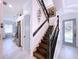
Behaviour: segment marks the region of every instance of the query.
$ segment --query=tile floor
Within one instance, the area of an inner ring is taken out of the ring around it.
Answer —
[[[5,39],[3,42],[3,56],[4,58],[2,59],[33,59],[29,54],[27,51],[22,50],[22,48],[17,47],[15,43],[13,42],[11,38],[7,38],[9,39]]]
[[[63,46],[58,57],[58,59],[78,59],[78,52],[77,48],[69,46],[67,46],[63,45]]]
[[[23,49],[16,46],[16,44],[13,42],[11,38],[6,39],[3,41],[3,45],[0,40],[0,59],[35,59],[29,55],[29,53],[27,51],[22,50]],[[66,46],[65,45],[62,48],[58,57],[58,59],[78,59],[78,51],[77,51],[77,48],[74,47]],[[4,46],[2,47],[2,45]],[[2,55],[1,53],[3,53]],[[2,58],[3,55],[3,58]],[[3,49],[1,50],[1,49]],[[3,51],[3,52],[2,52]]]

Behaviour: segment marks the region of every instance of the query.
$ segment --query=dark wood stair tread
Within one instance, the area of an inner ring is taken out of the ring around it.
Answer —
[[[37,51],[42,55],[46,57],[47,55],[47,50],[43,49],[44,48],[37,47]]]
[[[49,35],[48,31],[47,34],[46,32],[44,36],[49,36]]]
[[[39,47],[43,48],[47,50],[48,49],[48,45],[44,44],[45,43],[41,43],[40,42]]]
[[[40,44],[39,42],[39,47],[35,48],[38,49],[32,54],[38,59],[48,59],[48,56],[47,56],[49,52],[48,51],[48,45],[49,35],[51,35],[54,27],[53,26],[49,26],[44,36],[43,35],[43,39],[42,39]]]
[[[43,39],[46,40],[50,39],[48,38],[50,37],[45,37],[44,35]]]
[[[47,29],[46,34],[51,34],[52,32],[54,27],[53,26],[49,26],[48,31]]]
[[[36,59],[47,59],[45,57],[38,52],[34,52],[34,56],[38,58]]]
[[[42,43],[48,44],[48,40],[41,40]]]

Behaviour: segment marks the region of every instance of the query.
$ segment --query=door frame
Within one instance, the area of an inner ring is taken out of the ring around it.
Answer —
[[[63,44],[76,47],[76,18],[71,19],[63,20]],[[73,43],[69,43],[65,42],[65,22],[67,21],[73,21]]]

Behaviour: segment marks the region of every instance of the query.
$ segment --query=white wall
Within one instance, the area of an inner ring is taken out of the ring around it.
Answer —
[[[31,50],[31,54],[33,57],[33,52],[35,49],[39,44],[44,34],[48,27],[48,23],[47,21],[39,31],[40,32],[36,32],[38,33],[33,37],[33,34],[37,29],[46,19],[43,13],[43,12],[40,7],[37,1],[38,0],[33,0],[32,3],[32,10],[31,23],[32,27],[31,25],[32,32],[31,30],[32,35],[31,36],[30,44],[31,48],[30,46]],[[38,16],[38,11],[40,8],[41,12],[40,23],[38,20],[37,14]]]
[[[65,5],[62,6],[67,7],[70,5],[78,4],[78,0],[63,0],[63,4]]]
[[[63,20],[70,19],[77,18],[77,13],[72,13],[68,12],[70,13],[64,13],[63,16]]]
[[[49,20],[49,24],[55,26],[57,23],[57,16],[49,18],[50,22]]]
[[[1,27],[1,25],[3,22],[3,6],[1,2],[0,4],[0,25]],[[3,30],[4,29],[0,27],[0,35],[0,39],[2,39],[3,33],[2,29]],[[2,3],[2,0],[0,0],[1,1]]]
[[[51,4],[53,7],[54,3],[53,5],[53,0],[44,0],[44,1],[46,8],[51,7]]]
[[[76,47],[78,47],[78,15],[77,13],[76,20]]]
[[[54,5],[56,6],[56,10],[60,11],[59,10],[63,7],[63,0],[53,0]]]
[[[24,5],[23,8],[23,14],[29,14],[30,15],[32,11],[32,0],[27,0]]]
[[[0,59],[4,59],[3,56],[3,46],[2,43],[3,45],[2,41],[2,37],[3,35],[2,30],[4,30],[0,27]],[[1,27],[1,23],[3,23],[3,6],[1,2],[0,5],[0,25]],[[2,2],[4,0],[0,0]]]

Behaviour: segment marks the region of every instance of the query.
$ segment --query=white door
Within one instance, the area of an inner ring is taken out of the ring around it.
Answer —
[[[64,39],[64,43],[67,44],[74,46],[76,46],[76,19],[72,19],[68,20],[64,20],[63,25],[63,31],[64,37],[63,35]]]
[[[29,53],[30,51],[30,17],[31,16],[28,15],[24,16],[24,23],[23,21],[24,25],[23,27],[25,28],[23,28],[24,32],[24,49],[28,51]]]

